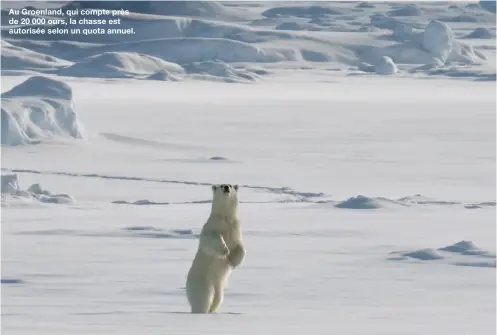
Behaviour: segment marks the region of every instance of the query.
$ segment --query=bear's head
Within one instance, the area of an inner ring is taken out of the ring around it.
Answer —
[[[238,203],[238,185],[221,184],[219,185],[212,185],[213,194],[212,209],[212,213],[218,215],[229,217],[236,216],[236,214]]]

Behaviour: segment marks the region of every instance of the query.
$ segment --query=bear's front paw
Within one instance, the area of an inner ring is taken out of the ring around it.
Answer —
[[[225,247],[222,252],[222,254],[223,258],[229,257],[228,256],[230,253],[229,249],[227,248],[229,247]]]

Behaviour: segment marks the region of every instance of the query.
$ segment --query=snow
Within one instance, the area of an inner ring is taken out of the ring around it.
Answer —
[[[491,12],[496,13],[496,1],[490,0],[480,0],[479,3],[480,6],[485,9]]]
[[[61,81],[41,76],[33,76],[6,92],[2,93],[2,109],[1,113],[2,129],[1,144],[11,146],[40,143],[40,141],[56,137],[67,137],[81,140],[84,136],[83,127],[77,116],[72,99],[72,90],[70,86]]]
[[[394,10],[390,11],[388,14],[391,16],[421,16],[423,15],[423,11],[416,5],[406,5],[408,6],[403,6]]]
[[[374,65],[375,72],[378,74],[383,75],[389,75],[394,74],[398,72],[398,68],[390,57],[382,56],[378,62]]]
[[[6,70],[50,70],[69,65],[70,62],[47,55],[38,53],[22,47],[16,47],[3,40],[1,42],[1,55],[2,73]]]
[[[9,37],[2,11],[2,275],[2,330],[9,334],[248,334],[281,332],[285,334],[495,334],[495,209],[495,14],[480,3],[314,2],[101,2],[91,6],[129,8],[132,12],[121,21],[137,33],[131,36]],[[240,184],[239,214],[247,252],[246,261],[232,273],[219,314],[191,316],[184,289],[186,276],[197,246],[199,232],[209,213],[212,199],[211,184]],[[67,6],[90,6],[83,0]],[[58,8],[62,3],[45,3]]]
[[[200,77],[208,79],[213,77],[219,80],[226,82],[237,82],[242,83],[246,82],[250,83],[258,80],[259,76],[256,72],[249,69],[236,69],[231,65],[221,61],[206,61],[204,62],[193,63],[185,66],[185,70],[190,74]]]
[[[476,28],[476,29],[466,36],[466,38],[473,39],[490,39],[495,38],[495,33],[494,33],[490,30],[486,28]]]
[[[474,267],[496,267],[496,257],[495,253],[487,252],[476,247],[472,241],[467,241],[463,240],[452,245],[436,249],[430,248],[426,248],[413,251],[403,252],[391,252],[392,255],[400,255],[387,258],[390,260],[399,261],[405,261],[411,259],[422,261],[444,260],[447,265]],[[463,257],[457,257],[456,253],[462,256]]]
[[[131,77],[138,78],[144,76],[149,76],[161,72],[166,72],[172,74],[180,74],[184,72],[182,67],[177,64],[167,62],[159,58],[137,53],[117,52],[110,52],[88,57],[76,63],[69,67],[60,69],[59,74],[64,76],[79,77],[97,77],[118,78]]]
[[[374,199],[369,198],[361,195],[358,195],[360,196],[350,198],[337,204],[336,207],[339,208],[360,209],[372,209],[381,208],[382,206]]]
[[[17,174],[1,174],[2,192],[2,205],[10,205],[18,203],[14,200],[28,200],[26,201],[36,200],[43,203],[66,204],[74,202],[74,198],[67,194],[52,194],[49,190],[44,190],[40,184],[32,184],[27,190],[23,190],[20,188]]]
[[[431,21],[426,28],[423,35],[422,47],[431,54],[442,63],[442,64],[446,62],[448,57],[452,50],[453,40],[454,38],[452,30],[447,25],[442,22],[438,21]]]

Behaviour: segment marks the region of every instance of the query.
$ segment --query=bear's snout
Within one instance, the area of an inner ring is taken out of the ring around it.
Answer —
[[[230,191],[230,189],[228,185],[225,185],[224,188],[224,193],[229,193]]]

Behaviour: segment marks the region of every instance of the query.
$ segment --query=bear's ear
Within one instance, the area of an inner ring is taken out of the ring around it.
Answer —
[[[212,185],[212,190],[215,192],[217,188],[217,186],[216,185]]]
[[[239,188],[239,186],[237,185],[233,185],[233,187],[237,192]]]

